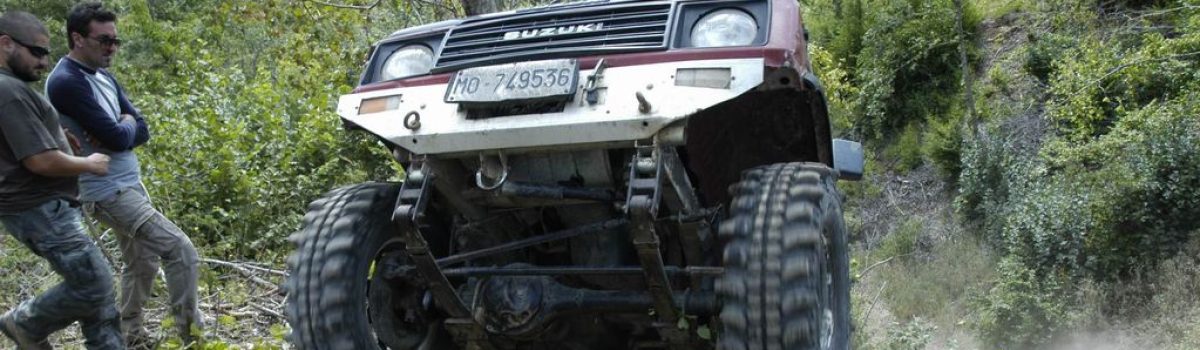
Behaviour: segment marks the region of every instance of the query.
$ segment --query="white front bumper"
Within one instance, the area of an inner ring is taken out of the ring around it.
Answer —
[[[650,138],[665,126],[717,104],[738,96],[763,83],[763,58],[674,62],[603,69],[599,103],[591,106],[584,101],[584,85],[593,70],[580,70],[580,85],[574,100],[562,112],[477,119],[468,119],[457,103],[443,103],[447,84],[400,88],[345,95],[339,101],[338,112],[341,117],[416,154],[439,154],[555,147],[631,141]],[[677,69],[729,67],[732,79],[728,88],[709,88],[676,86],[675,77]],[[388,111],[359,115],[359,106],[364,99],[400,95],[400,102],[397,108]],[[413,111],[420,115],[420,127],[412,130],[404,126],[404,118]],[[648,113],[640,113],[637,92],[642,93],[652,108]]]

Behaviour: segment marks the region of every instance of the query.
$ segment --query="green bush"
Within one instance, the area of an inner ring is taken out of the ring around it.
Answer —
[[[931,0],[927,1],[899,2],[891,1],[871,4],[879,10],[870,12],[869,27],[863,37],[864,46],[859,55],[855,76],[863,92],[859,99],[863,115],[860,124],[867,136],[876,137],[913,121],[922,121],[943,113],[954,101],[960,82],[957,31],[955,24],[955,9],[951,1]],[[968,8],[965,25],[970,31],[977,25],[978,20]]]
[[[1047,343],[1061,329],[1084,326],[1083,321],[1137,308],[1158,293],[1154,288],[1139,288],[1133,293],[1118,292],[1116,287],[1128,283],[1140,286],[1138,277],[1155,272],[1159,263],[1178,254],[1200,227],[1200,101],[1200,76],[1195,73],[1200,60],[1191,55],[1200,51],[1200,37],[1188,31],[1176,36],[1137,33],[1119,25],[1089,32],[1087,25],[1098,25],[1093,10],[1067,6],[1065,10],[1049,15],[1051,26],[1058,29],[1034,42],[1025,69],[1049,82],[1044,119],[1051,121],[1056,132],[1032,143],[1017,130],[1028,118],[990,121],[979,134],[963,143],[958,208],[977,224],[984,236],[1006,256],[995,286],[978,304],[983,313],[976,324],[991,348],[1023,348]],[[1200,19],[1200,11],[1185,9],[1175,21],[1182,27]],[[1066,43],[1063,38],[1082,39],[1077,47]]]
[[[981,333],[985,348],[994,349],[1032,349],[1047,344],[1058,330],[1071,326],[1068,309],[1069,301],[1062,292],[1061,284],[1056,279],[1039,277],[1022,263],[1010,260],[1002,260],[999,266],[997,283],[976,302],[979,313],[973,325]]]
[[[1002,246],[999,233],[1003,228],[1004,219],[1011,208],[1010,200],[1014,194],[1023,192],[1032,187],[1036,179],[1044,173],[1044,167],[1034,160],[1038,150],[1027,145],[1029,138],[1037,139],[1043,136],[1025,134],[1013,125],[1028,122],[1017,119],[1009,121],[999,121],[985,125],[971,138],[964,140],[961,152],[961,171],[958,182],[958,194],[955,199],[956,209],[970,222],[978,223],[980,229],[991,243]]]
[[[1171,255],[1189,238],[1189,232],[1200,226],[1200,148],[1200,104],[1190,95],[1171,102],[1151,105],[1128,115],[1115,127],[1115,131],[1090,143],[1051,142],[1044,150],[1041,160],[1023,160],[1004,153],[1004,141],[977,140],[965,151],[959,201],[969,218],[982,219],[983,227],[1001,247],[1042,276],[1057,275],[1112,280]]]
[[[1107,37],[1084,38],[1078,46],[1065,54],[1069,59],[1060,61],[1059,73],[1051,78],[1050,90],[1051,96],[1047,108],[1049,117],[1059,125],[1061,133],[1076,141],[1105,134],[1126,114],[1153,102],[1174,99],[1191,92],[1191,83],[1197,79],[1194,73],[1200,69],[1200,33],[1193,32],[1170,38],[1158,33],[1150,33],[1133,36],[1133,40],[1115,41]]]
[[[962,128],[961,113],[951,113],[952,117],[930,120],[928,126],[922,134],[921,152],[944,177],[952,181],[956,180],[961,172],[961,157],[963,138],[961,132]]]
[[[856,138],[852,134],[855,129],[853,115],[857,109],[855,102],[858,90],[850,79],[844,64],[840,64],[834,54],[819,45],[810,45],[809,52],[814,71],[820,77],[822,84],[826,90],[831,128],[835,137],[845,137]]]
[[[1028,46],[1026,50],[1026,59],[1024,63],[1023,68],[1026,72],[1035,77],[1043,83],[1049,83],[1051,74],[1054,70],[1054,63],[1058,60],[1062,60],[1070,48],[1074,47],[1077,39],[1066,35],[1056,34],[1052,33],[1036,35],[1031,32],[1028,37]]]
[[[887,333],[887,338],[881,349],[890,350],[923,350],[932,341],[933,333],[937,327],[925,320],[919,317],[915,317],[903,324],[893,323]]]
[[[870,139],[881,139],[912,123],[918,123],[944,114],[949,107],[960,102],[953,97],[960,88],[960,64],[954,3],[949,0],[930,0],[898,1],[866,0],[843,1],[817,0],[808,5],[808,18],[815,42],[829,50],[846,72],[856,88],[852,122],[857,134]],[[980,19],[975,9],[968,5],[964,12],[964,24],[968,38],[973,38]]]
[[[886,154],[888,158],[896,162],[893,168],[899,172],[904,173],[916,168],[923,163],[922,152],[923,148],[921,140],[921,132],[916,124],[912,124],[904,128],[903,131],[896,136],[896,140],[887,149]]]
[[[916,253],[918,246],[918,242],[921,237],[921,233],[925,230],[925,223],[920,218],[912,217],[903,222],[900,226],[891,231],[882,241],[876,252],[883,257],[894,257],[899,258],[908,257]]]
[[[343,131],[334,112],[338,95],[349,91],[356,82],[353,75],[369,47],[355,24],[367,20],[356,12],[345,10],[328,11],[300,3],[274,0],[261,4],[215,1],[208,6],[194,3],[154,6],[145,2],[119,2],[114,5],[127,11],[118,23],[123,37],[129,41],[113,70],[152,126],[152,141],[140,150],[147,185],[161,210],[174,219],[210,256],[281,257],[287,252],[285,236],[297,229],[307,203],[339,184],[386,179],[395,172],[384,147],[360,134]],[[187,16],[174,16],[171,11],[190,11]],[[245,53],[231,56],[230,51]]]

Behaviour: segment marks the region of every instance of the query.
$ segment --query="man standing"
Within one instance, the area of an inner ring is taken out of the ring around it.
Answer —
[[[80,177],[81,195],[85,211],[116,231],[125,266],[121,274],[121,292],[118,303],[121,316],[121,327],[130,348],[142,348],[154,345],[143,326],[143,306],[150,293],[161,262],[167,279],[170,309],[184,344],[191,344],[202,331],[202,321],[197,302],[198,255],[190,239],[174,224],[153,207],[140,179],[139,163],[133,149],[149,140],[148,126],[138,110],[134,108],[113,76],[106,70],[121,43],[116,31],[116,15],[97,3],[82,3],[73,8],[67,18],[69,54],[60,60],[50,75],[46,87],[49,100],[64,116],[64,123],[74,133],[87,140],[82,146],[84,154],[106,154],[113,157],[108,175],[84,175]]]
[[[64,281],[46,292],[22,303],[0,317],[0,330],[22,349],[52,349],[47,339],[50,334],[80,320],[88,349],[125,349],[119,329],[118,314],[114,304],[111,269],[100,250],[83,229],[76,199],[78,189],[77,176],[88,173],[102,175],[108,172],[110,158],[103,154],[93,154],[84,158],[74,156],[68,139],[61,128],[57,114],[46,100],[26,84],[39,80],[48,65],[48,32],[40,20],[26,12],[9,12],[0,17],[0,220],[8,232],[37,255],[47,260]]]

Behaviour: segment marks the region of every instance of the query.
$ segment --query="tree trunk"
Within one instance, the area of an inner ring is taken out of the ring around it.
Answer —
[[[967,54],[969,42],[965,28],[964,18],[964,5],[962,0],[953,0],[956,9],[955,18],[957,32],[956,36],[958,40],[960,65],[962,79],[961,83],[964,90],[964,101],[965,113],[962,123],[965,132],[964,137],[973,137],[976,125],[975,119],[972,74],[969,60]]]
[[[466,16],[470,16],[490,13],[499,12],[500,7],[497,0],[461,0],[464,11]]]

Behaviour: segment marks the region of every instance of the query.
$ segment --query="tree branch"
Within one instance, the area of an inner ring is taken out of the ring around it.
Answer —
[[[1146,63],[1171,60],[1181,58],[1200,55],[1200,51],[1195,52],[1191,52],[1160,57],[1154,57],[1146,59],[1138,60],[1120,65],[1111,70],[1103,76],[1090,82],[1088,85],[1095,85],[1126,68]]]
[[[240,273],[252,281],[264,286],[278,289],[279,285],[273,282],[261,278],[256,275],[248,268],[244,265],[212,259],[202,258],[201,261],[210,264],[219,265],[229,267]],[[269,269],[257,268],[260,269],[267,270]]]
[[[873,299],[868,309],[864,315],[863,320],[864,324],[868,320],[870,315],[874,308],[879,298],[889,282],[885,280]]]
[[[320,5],[321,5],[339,8],[351,9],[360,10],[370,10],[374,8],[380,4],[383,0],[377,0],[372,3],[368,5],[358,5],[340,4],[327,2],[319,0],[306,0]]]
[[[886,263],[898,257],[910,256],[913,253],[908,253],[910,254],[905,254],[894,256],[888,258],[873,264],[863,270],[862,272],[858,273],[858,278],[862,278],[864,276],[869,272],[876,267]]]
[[[286,320],[283,314],[277,311],[268,308],[262,305],[252,302],[247,303],[252,307],[268,314],[282,320]]]

